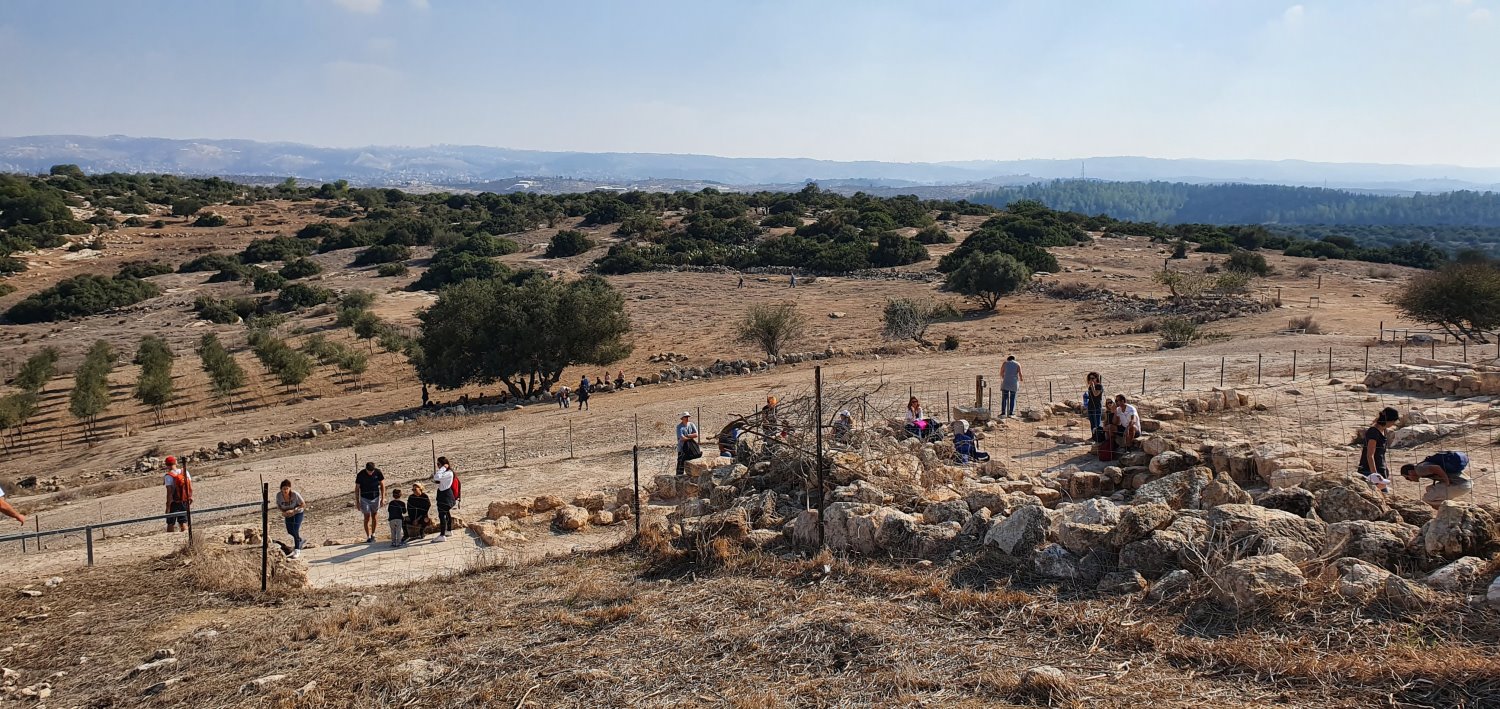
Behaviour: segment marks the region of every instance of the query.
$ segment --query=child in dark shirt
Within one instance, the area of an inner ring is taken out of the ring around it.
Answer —
[[[396,548],[405,542],[404,523],[406,512],[406,503],[401,499],[402,493],[399,487],[393,489],[391,493],[392,498],[388,505],[388,522],[392,537],[391,546]]]

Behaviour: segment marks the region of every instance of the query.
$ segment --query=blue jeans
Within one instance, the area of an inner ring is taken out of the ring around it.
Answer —
[[[304,513],[300,512],[292,516],[284,518],[285,526],[288,533],[292,538],[294,542],[293,549],[299,549],[303,547],[303,540],[300,535],[300,530],[304,517]]]
[[[1006,416],[1014,415],[1017,391],[1011,390],[1006,390],[1002,389],[1002,400],[1000,408],[1000,414]]]
[[[1096,430],[1102,427],[1102,411],[1095,411],[1091,410],[1088,412],[1088,416],[1091,431]]]

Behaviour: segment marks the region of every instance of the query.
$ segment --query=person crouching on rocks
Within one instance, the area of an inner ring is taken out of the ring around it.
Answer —
[[[1469,462],[1468,454],[1455,451],[1444,451],[1426,457],[1420,463],[1403,465],[1400,472],[1404,478],[1414,482],[1424,479],[1429,479],[1433,481],[1424,492],[1422,499],[1435,509],[1440,507],[1444,501],[1467,499],[1470,495],[1473,487],[1473,481],[1464,474]]]

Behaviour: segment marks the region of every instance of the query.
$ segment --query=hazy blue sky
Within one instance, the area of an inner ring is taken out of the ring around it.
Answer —
[[[555,150],[664,152],[912,161],[1125,155],[1500,165],[1500,0],[923,0],[482,1],[478,0],[2,0],[0,21],[0,135],[63,133],[282,140],[334,146],[455,143]]]

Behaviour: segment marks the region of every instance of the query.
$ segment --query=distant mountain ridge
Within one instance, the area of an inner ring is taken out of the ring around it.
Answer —
[[[226,139],[191,140],[118,136],[99,137],[56,135],[0,138],[0,171],[38,173],[60,163],[75,163],[88,172],[153,172],[200,175],[285,176],[327,181],[342,179],[362,185],[450,184],[481,183],[526,176],[554,176],[591,181],[681,180],[739,186],[795,185],[810,180],[851,180],[884,189],[941,185],[1006,185],[1078,177],[1115,181],[1228,182],[1333,187],[1391,193],[1432,192],[1458,190],[1500,190],[1500,169],[1433,165],[1401,165],[1299,161],[1223,160],[1110,157],[1067,160],[956,161],[925,163],[820,160],[804,158],[739,158],[684,154],[551,152],[476,146],[442,145],[422,147],[374,146],[359,148],[329,148],[290,143]]]

